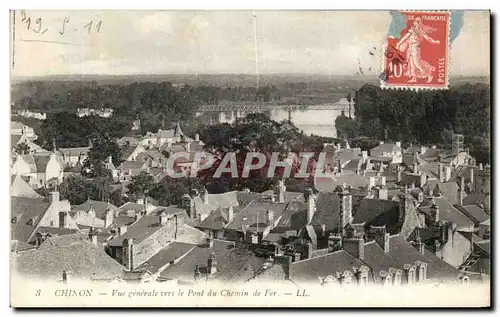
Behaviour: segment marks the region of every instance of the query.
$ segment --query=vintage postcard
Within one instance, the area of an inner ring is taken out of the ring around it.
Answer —
[[[10,157],[10,302],[12,307],[491,307],[491,264],[491,161],[490,11],[444,10],[340,11],[103,11],[11,10],[10,68],[11,72]]]

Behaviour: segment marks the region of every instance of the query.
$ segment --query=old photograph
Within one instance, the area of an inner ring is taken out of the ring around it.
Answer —
[[[11,307],[490,307],[491,163],[490,11],[445,10],[373,11],[166,10],[10,10],[10,249]]]

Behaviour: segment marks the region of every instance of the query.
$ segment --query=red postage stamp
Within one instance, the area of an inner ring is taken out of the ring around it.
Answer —
[[[405,17],[406,22],[401,31],[400,36],[388,36],[383,58],[383,70],[381,76],[381,87],[386,88],[434,89],[448,89],[448,84],[450,16],[449,12],[405,11],[401,14]]]

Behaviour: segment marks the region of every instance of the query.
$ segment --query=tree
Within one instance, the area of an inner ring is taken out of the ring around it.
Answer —
[[[17,143],[14,147],[14,152],[19,155],[24,155],[29,154],[30,149],[26,142],[20,142],[22,143]]]
[[[69,200],[72,205],[79,205],[85,202],[88,198],[96,199],[98,195],[98,191],[97,187],[93,182],[86,179],[80,176],[69,176],[61,183],[59,187],[59,191],[63,197]]]
[[[141,172],[141,173],[132,177],[130,184],[128,184],[127,189],[128,187],[128,192],[135,197],[143,197],[147,195],[150,190],[154,188],[155,184],[154,179],[151,175],[145,172]]]
[[[107,135],[97,136],[92,142],[92,147],[89,149],[88,156],[83,163],[83,168],[85,176],[95,178],[100,178],[111,179],[111,172],[105,166],[105,162],[111,155],[113,163],[119,165],[122,161],[121,154],[121,150],[118,144]]]

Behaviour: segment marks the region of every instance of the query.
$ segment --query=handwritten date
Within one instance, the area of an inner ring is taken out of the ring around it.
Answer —
[[[89,35],[95,33],[100,33],[103,23],[101,20],[89,20],[86,24],[80,23],[72,23],[69,17],[65,17],[60,23],[60,25],[54,25],[54,29],[56,29],[58,34],[62,36],[62,35],[76,32],[80,30]],[[48,27],[44,27],[43,21],[42,17],[33,18],[26,13],[25,11],[21,11],[21,23],[23,23],[26,28],[26,30],[30,30],[38,34],[45,34],[53,26]]]

